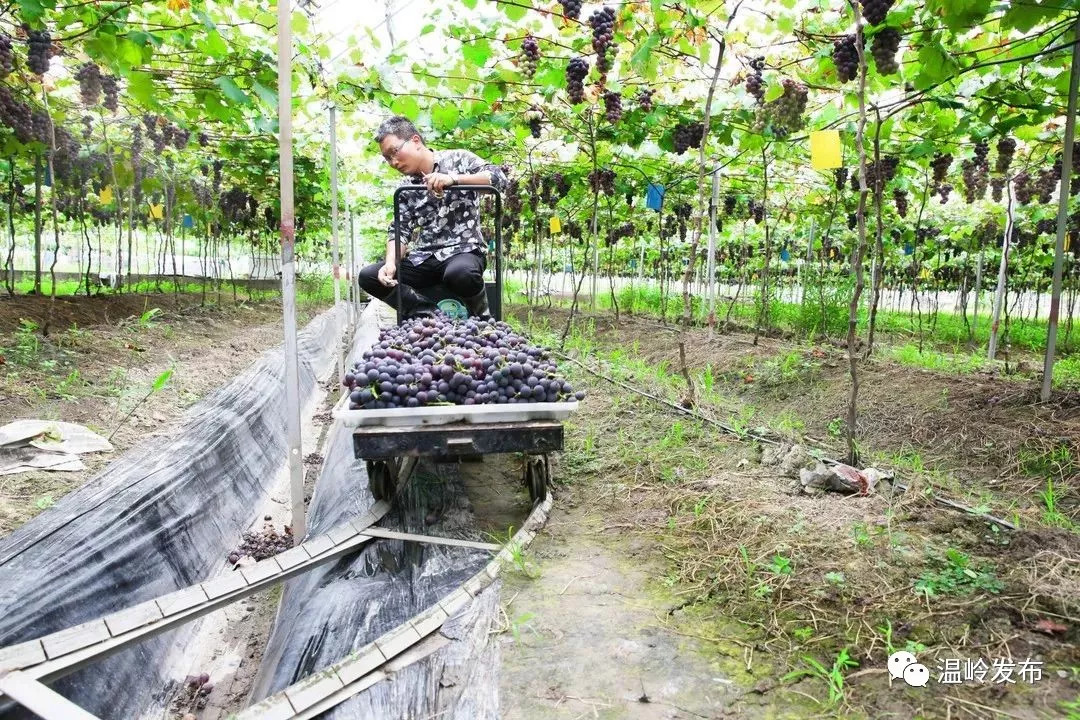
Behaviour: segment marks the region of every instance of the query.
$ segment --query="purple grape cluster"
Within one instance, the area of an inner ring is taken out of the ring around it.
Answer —
[[[953,155],[945,153],[938,153],[932,160],[930,164],[933,172],[933,181],[935,185],[940,185],[946,178],[949,169],[953,160]]]
[[[889,10],[893,4],[893,0],[859,0],[862,7],[863,15],[870,25],[880,25],[885,19]]]
[[[535,74],[540,56],[539,45],[535,37],[530,34],[522,41],[522,54],[521,65],[523,73],[527,77],[532,78]]]
[[[675,152],[680,155],[684,154],[688,149],[693,148],[697,149],[701,147],[701,140],[704,128],[702,123],[689,123],[687,124],[680,124],[675,127],[673,139],[674,141]]]
[[[572,104],[578,104],[584,101],[584,81],[589,71],[589,64],[584,58],[576,57],[569,61],[566,71],[567,87],[570,100]]]
[[[1040,171],[1039,175],[1035,183],[1035,189],[1040,203],[1044,204],[1050,202],[1055,189],[1057,188],[1061,175],[1061,163],[1059,159],[1052,168]]]
[[[1025,205],[1030,203],[1034,195],[1034,190],[1030,176],[1026,171],[1022,171],[1014,177],[1014,190],[1016,199],[1020,204]]]
[[[1003,197],[1003,191],[1006,180],[1004,177],[995,177],[991,179],[991,191],[992,199],[996,202],[1000,202]]]
[[[649,88],[642,88],[639,92],[636,98],[636,102],[639,108],[645,112],[652,112],[654,105],[653,96],[656,90]]]
[[[0,80],[8,76],[15,69],[15,58],[12,37],[5,33],[0,32]]]
[[[835,189],[839,191],[842,191],[846,182],[847,182],[849,172],[846,167],[841,167],[834,170]]]
[[[996,148],[997,150],[997,156],[994,170],[998,173],[1003,173],[1007,172],[1011,164],[1016,148],[1016,140],[1007,136],[998,141]]]
[[[621,95],[618,92],[606,91],[603,96],[605,108],[605,116],[608,122],[615,124],[621,119],[622,115]]]
[[[559,2],[563,8],[563,14],[565,18],[576,20],[580,15],[580,13],[583,2],[582,0],[559,0]]]
[[[412,320],[381,332],[379,340],[344,378],[349,391],[350,409],[380,409],[434,405],[461,405],[554,402],[583,399],[585,395],[557,376],[556,367],[547,350],[531,345],[504,322],[478,319],[454,320],[439,312],[435,317]]]
[[[839,82],[843,83],[852,80],[858,76],[859,61],[855,35],[849,34],[835,41],[832,57]]]
[[[590,186],[594,192],[602,192],[610,196],[615,195],[615,185],[616,175],[615,171],[608,168],[601,168],[590,173],[589,178],[590,182]]]
[[[283,552],[293,547],[294,542],[291,528],[287,526],[283,527],[283,532],[278,533],[273,526],[271,516],[265,516],[263,529],[259,532],[251,531],[243,533],[241,546],[229,554],[228,561],[232,564],[237,563],[242,556],[249,556],[257,560],[263,560]]]
[[[32,112],[29,106],[14,96],[6,85],[0,85],[0,122],[12,129],[17,140],[25,145],[33,140],[33,133]]]
[[[763,101],[765,92],[762,73],[765,61],[765,57],[757,57],[750,62],[750,66],[752,71],[747,77],[745,81],[745,90],[759,103]]]
[[[593,48],[597,55],[597,68],[603,77],[611,68],[611,61],[608,54],[613,38],[615,19],[615,11],[607,6],[593,12],[588,20],[593,32],[593,38],[592,42]]]
[[[901,189],[894,189],[893,194],[894,203],[899,217],[904,218],[906,217],[908,209],[908,197],[906,192]]]
[[[52,49],[51,37],[48,31],[28,31],[27,36],[28,49],[27,54],[27,64],[32,73],[39,76],[43,75],[49,70],[49,60]]]
[[[737,204],[737,196],[731,193],[725,195],[723,207],[723,214],[726,216],[730,216],[735,211]]]
[[[117,78],[110,75],[102,77],[102,90],[104,94],[103,106],[111,112],[117,112],[119,105],[118,99],[119,93],[119,88]]]
[[[896,28],[888,27],[883,29],[874,36],[871,43],[871,53],[874,58],[877,71],[883,75],[893,74],[899,71],[899,65],[895,57],[900,45],[901,37],[900,33]]]
[[[782,83],[784,91],[780,97],[766,104],[763,110],[767,117],[775,134],[780,137],[784,137],[801,128],[806,123],[803,114],[807,105],[808,95],[807,86],[790,78],[783,78]]]

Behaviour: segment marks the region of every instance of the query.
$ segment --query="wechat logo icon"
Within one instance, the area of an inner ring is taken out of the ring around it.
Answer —
[[[888,671],[893,679],[902,680],[912,687],[925,687],[929,681],[930,674],[927,667],[919,663],[912,653],[904,651],[897,651],[888,658]]]

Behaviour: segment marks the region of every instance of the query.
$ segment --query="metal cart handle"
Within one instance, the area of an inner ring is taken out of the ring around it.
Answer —
[[[453,185],[444,189],[444,192],[474,192],[495,195],[495,282],[501,298],[503,287],[502,267],[501,218],[502,206],[501,195],[497,189],[491,185]],[[425,184],[407,184],[396,187],[393,197],[394,223],[395,264],[399,265],[403,260],[401,256],[400,227],[400,209],[399,204],[401,194],[420,191],[430,192]],[[397,293],[397,318],[399,325],[402,320],[403,311],[402,292]],[[398,275],[398,282],[400,286],[400,265]]]

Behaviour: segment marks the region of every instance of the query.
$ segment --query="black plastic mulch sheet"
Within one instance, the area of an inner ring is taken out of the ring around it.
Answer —
[[[330,565],[314,569],[288,582],[252,694],[254,703],[338,661],[437,602],[487,564],[489,553],[461,548],[378,540]],[[432,717],[480,720],[498,717],[498,648],[488,637],[496,615],[497,594],[494,590],[483,593],[470,607],[444,625],[441,633],[456,640],[432,655],[395,673],[391,679],[377,684],[323,714],[322,718],[361,720]],[[452,468],[421,461],[407,491],[378,525],[423,534],[456,536],[469,535],[471,515],[458,474]],[[364,462],[354,458],[350,430],[335,423],[328,436],[323,466],[309,510],[309,536],[321,534],[365,511],[372,503]],[[356,335],[353,356],[368,348],[377,337],[377,330],[370,321]],[[426,527],[424,517],[433,507],[443,510],[439,524]]]
[[[105,471],[0,542],[0,646],[14,644],[88,621],[207,579],[226,570],[226,553],[239,545],[242,533],[256,520],[256,512],[286,460],[286,437],[283,348],[266,351],[253,365],[188,411],[174,437],[151,437],[116,460]],[[154,712],[158,718],[169,678],[163,673],[195,634],[191,623],[113,655],[52,683],[54,689],[102,719],[132,720]],[[335,351],[346,321],[347,306],[343,303],[313,320],[298,336],[300,395],[302,404],[317,391],[317,379],[333,369]],[[0,718],[32,717],[7,702],[0,709]]]

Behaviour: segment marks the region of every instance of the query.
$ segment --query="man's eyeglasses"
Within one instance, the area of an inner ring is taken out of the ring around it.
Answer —
[[[403,146],[407,144],[408,140],[402,140],[401,143],[387,153],[383,154],[384,159],[387,163],[391,163]]]

